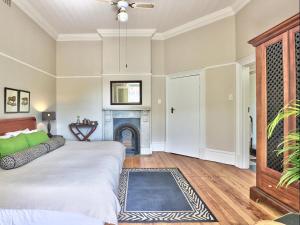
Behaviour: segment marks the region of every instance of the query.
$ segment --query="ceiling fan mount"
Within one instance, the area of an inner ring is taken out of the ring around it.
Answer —
[[[134,9],[137,8],[141,8],[150,9],[154,8],[154,4],[150,3],[142,3],[130,2],[127,0],[115,0],[117,1],[109,0],[98,0],[98,1],[106,3],[108,3],[113,6],[117,6],[116,7],[118,11],[117,18],[120,22],[127,22],[128,20],[128,16],[127,9],[130,8]]]

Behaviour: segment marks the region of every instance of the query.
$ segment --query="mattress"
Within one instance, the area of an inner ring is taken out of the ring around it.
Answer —
[[[0,170],[0,208],[5,209],[42,210],[72,213],[78,214],[93,218],[105,223],[117,224],[117,218],[120,208],[117,195],[120,174],[125,156],[125,148],[122,144],[115,142],[76,142],[70,141],[64,146],[55,151],[45,155],[20,168],[8,171]]]

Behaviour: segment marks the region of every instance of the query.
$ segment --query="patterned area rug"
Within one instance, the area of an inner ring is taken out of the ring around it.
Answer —
[[[120,180],[119,195],[119,199],[121,206],[121,211],[119,215],[119,222],[130,223],[155,223],[162,222],[166,223],[187,222],[217,222],[215,217],[187,180],[177,168],[169,168],[165,169],[123,169]]]

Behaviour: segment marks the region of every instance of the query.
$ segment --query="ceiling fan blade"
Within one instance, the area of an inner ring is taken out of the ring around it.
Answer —
[[[113,1],[113,0],[96,0],[103,3],[107,3],[111,5],[115,5],[118,3]]]
[[[150,9],[154,8],[154,4],[150,3],[131,3],[130,6],[132,8],[145,8]]]

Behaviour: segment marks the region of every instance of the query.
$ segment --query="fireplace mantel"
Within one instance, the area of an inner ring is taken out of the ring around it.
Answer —
[[[151,107],[137,106],[112,106],[108,108],[103,108],[103,111],[151,111]]]

